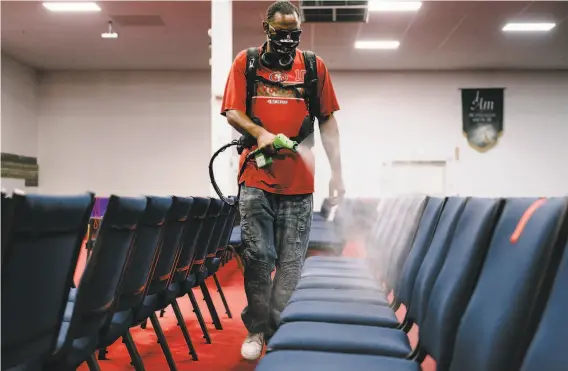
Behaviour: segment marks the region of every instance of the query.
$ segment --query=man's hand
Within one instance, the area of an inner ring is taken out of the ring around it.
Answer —
[[[258,148],[262,150],[264,152],[268,154],[273,154],[274,152],[274,146],[273,148],[274,141],[276,136],[268,131],[264,130],[258,137],[257,140]]]
[[[336,206],[343,200],[345,193],[345,188],[342,176],[340,175],[333,174],[331,179],[329,183],[329,199],[332,206]]]

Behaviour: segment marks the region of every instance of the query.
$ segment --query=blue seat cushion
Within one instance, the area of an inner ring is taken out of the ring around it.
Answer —
[[[295,289],[299,290],[309,288],[348,289],[346,288],[361,289],[370,289],[382,292],[383,290],[380,284],[376,280],[365,278],[348,278],[326,277],[304,277],[306,278],[301,278]]]
[[[317,276],[322,277],[333,277],[356,278],[374,278],[374,275],[368,267],[347,267],[347,269],[340,269],[325,267],[327,268],[321,268],[311,268],[303,270],[301,276],[304,277],[313,277]]]
[[[208,272],[208,277],[211,276],[217,272],[219,268],[221,260],[220,258],[213,258],[211,262],[207,268]]]
[[[294,322],[282,324],[267,344],[267,351],[280,350],[307,350],[379,355],[402,358],[408,356],[412,350],[405,332],[396,329],[380,327],[356,325],[316,322]]]
[[[241,234],[241,230],[240,226],[235,226],[237,227],[234,227],[231,233],[231,236],[229,241],[229,245],[234,246],[238,246],[242,244]]]
[[[327,228],[317,229],[319,228],[313,228],[310,230],[309,243],[311,245],[322,245],[339,246],[344,244],[343,240],[334,231]]]
[[[109,346],[113,344],[116,340],[123,336],[126,332],[133,324],[134,319],[133,312],[129,310],[118,312],[113,314],[110,325],[103,334],[102,334],[98,345],[101,347]]]
[[[331,256],[312,256],[306,260],[306,263],[325,262],[354,262],[358,263],[360,262],[364,262],[364,260],[360,258],[355,257]]]
[[[309,351],[291,351],[282,351],[270,352],[261,359],[255,371],[352,371],[356,370],[361,371],[420,371],[421,369],[418,363],[408,360],[388,357],[369,355],[336,353]]]
[[[358,263],[352,262],[315,262],[309,265],[307,260],[303,267],[303,272],[308,272],[315,269],[320,270],[318,269],[323,269],[340,271],[347,270],[351,271],[356,270],[371,270],[368,264],[362,261]]]
[[[338,257],[332,256],[314,256],[307,259],[304,264],[304,269],[321,268],[335,268],[340,269],[367,268],[368,264],[366,260],[359,258]]]
[[[294,291],[288,303],[307,301],[341,302],[347,302],[366,303],[386,306],[390,305],[383,293],[375,290],[363,289],[303,289]]]
[[[298,301],[287,305],[281,315],[281,321],[285,323],[306,321],[307,322],[320,322],[350,324],[396,328],[399,323],[392,309],[386,306],[353,302],[336,302],[332,304],[324,301]]]

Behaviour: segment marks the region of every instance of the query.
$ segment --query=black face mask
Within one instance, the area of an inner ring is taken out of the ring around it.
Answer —
[[[300,41],[301,30],[276,30],[271,26],[269,24],[268,41],[270,44],[270,52],[264,52],[261,60],[265,65],[271,68],[289,68],[293,64],[295,53]]]

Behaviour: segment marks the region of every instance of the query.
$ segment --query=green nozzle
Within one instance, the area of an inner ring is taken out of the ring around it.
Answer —
[[[298,143],[290,139],[283,134],[279,134],[275,136],[273,144],[275,151],[278,151],[282,149],[287,149],[292,151],[297,152]],[[249,155],[255,158],[256,164],[258,168],[263,168],[273,163],[272,157],[264,154],[260,149],[256,149]]]
[[[297,150],[298,143],[294,141],[293,141],[284,135],[282,134],[277,134],[274,141],[274,146],[275,150],[283,149],[287,149],[296,152]]]

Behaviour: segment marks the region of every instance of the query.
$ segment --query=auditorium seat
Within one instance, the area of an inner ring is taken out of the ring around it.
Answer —
[[[226,312],[229,318],[232,318],[231,312],[216,273],[217,273],[221,263],[221,259],[217,255],[223,236],[226,224],[228,223],[232,224],[231,216],[232,206],[222,200],[222,206],[220,214],[216,220],[212,235],[208,245],[208,249],[205,262],[205,267],[207,271],[207,278],[213,277],[217,290],[222,300]]]
[[[77,289],[67,287],[67,289],[74,301],[68,301],[54,354],[47,362],[45,370],[54,371],[73,370],[85,361],[97,363],[93,356],[88,356],[94,352],[99,341],[99,332],[104,323],[108,320],[112,308],[115,304],[118,286],[129,257],[138,222],[146,206],[146,198],[136,198],[111,196],[93,251],[89,259]],[[87,219],[84,226],[86,231]]]
[[[376,370],[417,370],[427,354],[437,361],[437,370],[462,371],[498,371],[519,369],[526,345],[532,337],[532,324],[541,319],[541,310],[549,291],[547,283],[554,279],[565,242],[567,224],[566,213],[567,200],[563,197],[544,200],[523,198],[507,200],[497,223],[490,224],[487,218],[476,218],[465,211],[459,223],[447,258],[433,287],[427,312],[420,313],[419,346],[410,354],[403,355],[405,343],[397,330],[368,326],[304,322],[301,329],[293,328],[288,323],[280,327],[268,345],[268,353],[259,363],[256,371],[289,369],[304,370],[351,370],[355,365]],[[483,225],[493,231],[492,237],[474,237],[478,242],[469,243],[468,228]],[[274,350],[273,343],[286,328],[285,336],[294,341],[288,348],[294,350]],[[360,353],[376,353],[378,344],[383,344],[382,353],[391,357],[371,356]],[[488,251],[484,254],[480,246],[490,240]],[[562,280],[562,265],[556,280]],[[484,215],[491,214],[491,209],[485,209]],[[553,289],[550,302],[555,303]],[[406,357],[397,362],[394,357]],[[418,285],[414,290],[420,290],[422,286]],[[551,326],[559,326],[555,320]],[[478,201],[474,198],[468,204]],[[432,264],[425,264],[431,270]]]
[[[568,353],[566,350],[566,339],[568,339],[568,325],[565,319],[566,310],[568,309],[568,278],[568,243],[564,248],[563,254],[559,268],[549,297],[546,301],[546,306],[541,320],[540,321],[535,334],[525,355],[520,371],[565,371],[568,364]]]
[[[227,218],[223,228],[220,233],[220,238],[217,243],[217,247],[211,270],[208,269],[208,273],[210,277],[212,276],[226,312],[228,318],[232,318],[232,314],[218,278],[217,273],[220,268],[224,266],[230,252],[227,248],[229,241],[230,234],[234,225],[237,210],[237,206],[227,204],[229,209]]]
[[[173,197],[172,204],[167,213],[163,232],[163,240],[160,253],[150,280],[146,295],[141,305],[136,312],[135,323],[139,323],[150,319],[153,328],[158,338],[161,348],[171,371],[177,370],[170,348],[155,312],[168,307],[171,303],[171,299],[176,297],[177,293],[168,291],[168,287],[174,273],[178,257],[182,248],[182,238],[187,219],[193,204],[193,198],[183,197]],[[196,357],[183,317],[179,325],[192,357]],[[178,319],[181,315],[174,305],[172,309]]]
[[[3,190],[1,193],[1,202],[0,206],[1,214],[1,228],[0,232],[1,242],[1,258],[3,262],[3,258],[5,249],[5,238],[8,234],[8,231],[10,227],[11,222],[12,204],[12,199],[6,195],[6,194]]]
[[[230,210],[230,213],[221,238],[217,252],[216,257],[220,259],[223,266],[227,261],[230,255],[231,251],[227,249],[231,235],[233,229],[235,225],[235,222],[238,211],[238,205],[233,205]]]
[[[395,301],[409,303],[412,293],[412,288],[424,257],[428,250],[442,211],[445,200],[440,198],[430,198],[421,217],[418,229],[407,258],[405,261],[399,282],[395,285],[394,289]],[[345,289],[326,289],[316,288],[297,290],[291,296],[289,303],[297,301],[311,300],[334,301],[350,301],[355,300],[363,302],[385,305],[389,304],[384,292],[379,293],[375,290],[370,290],[357,287],[352,287]],[[364,260],[355,258],[344,258],[336,257],[333,259],[339,263],[345,261],[344,266],[355,266],[361,269],[367,269],[368,265]],[[386,207],[383,199],[378,206]],[[334,260],[330,259],[326,259],[326,264],[330,264]],[[314,257],[307,260],[309,261],[318,257]]]
[[[205,282],[207,275],[207,270],[205,266],[206,257],[210,244],[217,220],[221,213],[224,202],[219,199],[211,199],[207,213],[201,227],[201,230],[197,238],[196,251],[195,256],[191,270],[191,274],[195,275],[195,287],[199,287],[202,293],[216,330],[222,330],[223,328],[209,291]],[[191,296],[193,307],[197,307],[196,302]]]
[[[211,202],[211,198],[194,197],[193,202],[184,231],[182,250],[179,257],[176,270],[169,285],[168,290],[172,292],[177,292],[176,298],[173,299],[172,305],[178,305],[174,301],[178,298],[188,295],[197,319],[203,333],[203,337],[207,343],[211,343],[211,339],[205,322],[192,290],[196,285],[197,279],[196,274],[192,269],[195,257],[206,250],[198,246],[199,239],[201,232],[206,233],[206,227],[202,228]]]
[[[4,212],[9,210],[2,199],[2,233],[2,289],[1,293],[2,307],[2,369],[33,370],[40,369],[44,360],[53,352],[63,318],[69,290],[92,208],[94,204],[94,195],[88,194],[73,196],[51,196],[14,194],[10,200],[12,208],[11,228],[5,228]]]
[[[142,367],[142,362],[131,336],[129,329],[138,324],[135,320],[136,314],[144,299],[147,289],[147,284],[151,276],[153,267],[161,251],[161,239],[166,216],[172,204],[172,197],[146,197],[147,202],[145,210],[141,217],[137,227],[136,234],[129,260],[119,287],[117,298],[112,310],[112,314],[102,328],[99,342],[97,346],[100,361],[106,359],[106,348],[122,337],[133,363],[138,367]]]

